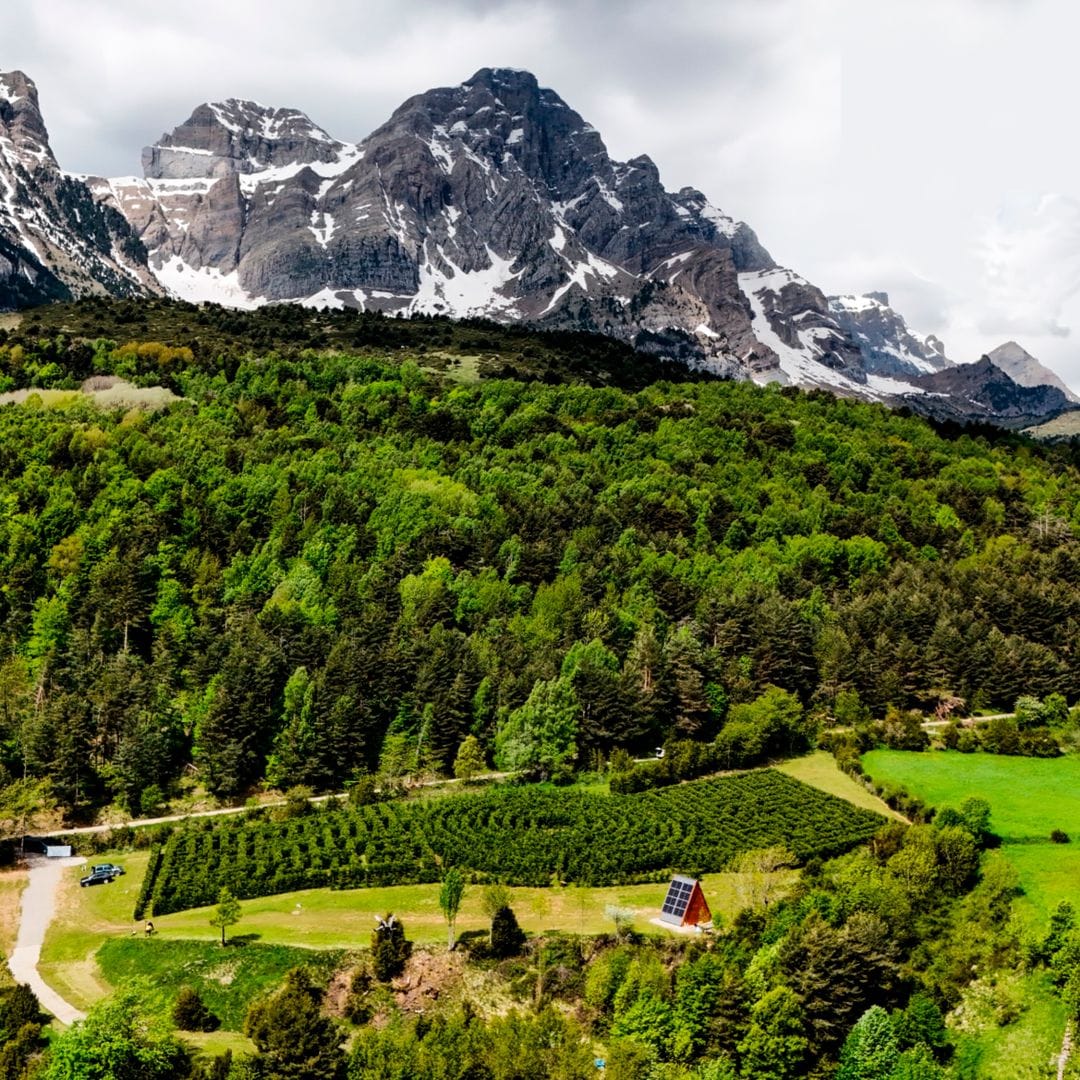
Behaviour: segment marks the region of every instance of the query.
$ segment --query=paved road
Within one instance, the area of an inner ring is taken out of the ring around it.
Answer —
[[[85,1014],[65,1000],[43,980],[37,968],[46,931],[55,913],[57,894],[65,867],[86,862],[78,857],[67,859],[49,859],[31,855],[28,883],[21,896],[20,920],[15,947],[9,961],[10,970],[16,981],[30,986],[43,1007],[63,1023],[68,1024],[84,1018]]]

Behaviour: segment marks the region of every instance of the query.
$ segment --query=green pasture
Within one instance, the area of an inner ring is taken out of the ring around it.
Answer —
[[[911,752],[875,749],[862,757],[865,772],[881,785],[902,787],[932,806],[958,805],[969,795],[986,799],[991,808],[991,830],[1001,838],[1004,853],[1017,870],[1024,895],[1019,904],[1020,913],[1030,925],[1043,925],[1057,903],[1065,898],[1080,907],[1080,757],[1068,756],[1052,759],[1024,758],[983,753],[963,754],[951,751]],[[1056,829],[1066,832],[1074,843],[1051,844],[1050,833]]]

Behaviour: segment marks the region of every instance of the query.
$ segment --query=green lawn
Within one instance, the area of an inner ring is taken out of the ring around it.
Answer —
[[[224,948],[217,942],[136,937],[106,940],[96,954],[100,972],[110,986],[119,986],[133,979],[144,979],[146,1006],[168,1014],[182,986],[197,989],[204,1003],[221,1022],[222,1029],[237,1032],[242,1029],[249,1003],[267,989],[281,984],[287,971],[302,964],[315,968],[321,981],[327,981],[343,960],[345,954],[337,950],[315,950],[257,944],[240,938],[232,941]]]
[[[897,784],[934,806],[957,805],[970,794],[988,799],[992,809],[991,827],[1004,841],[1046,839],[1052,830],[1059,827],[1080,840],[1080,756],[1068,756],[1052,759],[1024,758],[983,753],[963,754],[953,751],[910,752],[877,749],[862,756],[863,769],[878,783]]]
[[[914,752],[876,750],[862,756],[864,770],[879,783],[898,785],[933,806],[958,805],[968,796],[980,796],[991,805],[991,829],[1003,839],[1003,852],[1018,871],[1024,894],[1017,908],[1028,925],[1043,925],[1058,902],[1066,899],[1080,907],[1080,756],[1040,759],[943,751]],[[1049,843],[1049,834],[1054,829],[1063,829],[1075,842],[1067,845]]]
[[[241,921],[230,932],[257,944],[324,950],[367,948],[375,916],[394,911],[404,922],[409,938],[420,945],[441,945],[447,938],[446,924],[438,907],[439,884],[348,890],[314,889],[243,901]],[[120,977],[110,961],[101,966],[96,955],[104,943],[130,940],[133,929],[140,945],[143,923],[132,923],[131,915],[148,859],[147,852],[112,852],[94,858],[123,864],[128,873],[112,884],[88,889],[79,888],[80,867],[69,868],[61,887],[57,915],[45,938],[41,966],[42,976],[72,1003],[84,1009],[110,992],[111,978]],[[611,905],[637,910],[636,928],[644,933],[668,933],[648,921],[660,912],[667,883],[601,888],[514,888],[511,900],[523,928],[533,934],[552,929],[594,935],[614,928],[605,911]],[[220,932],[210,925],[208,907],[154,918],[158,942],[211,943]],[[703,876],[703,887],[715,919],[730,920],[739,911],[742,874],[724,873]],[[482,887],[470,886],[466,891],[457,925],[458,932],[488,927],[482,908]],[[786,871],[776,875],[783,881],[794,882],[797,871]],[[163,950],[153,954],[167,964],[170,953]],[[175,975],[163,970],[162,981],[171,984]]]
[[[777,770],[785,773],[802,782],[843,799],[857,806],[900,820],[904,818],[853,778],[839,769],[832,754],[824,751],[816,751],[802,757],[783,762],[776,766]]]

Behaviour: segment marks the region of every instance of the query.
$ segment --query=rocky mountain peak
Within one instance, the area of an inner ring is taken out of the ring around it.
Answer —
[[[193,179],[218,178],[235,174],[251,174],[271,167],[337,161],[345,146],[331,137],[299,110],[291,108],[270,108],[248,100],[233,98],[224,101],[199,105],[185,122],[144,150],[142,156],[144,175],[149,179]]]
[[[101,206],[83,178],[63,174],[52,153],[34,82],[21,71],[0,72],[0,310],[93,293],[123,295],[162,291],[145,264],[145,250],[126,219],[114,209]]]
[[[0,73],[0,150],[10,161],[16,161],[29,171],[44,166],[56,169],[57,165],[50,148],[48,134],[40,111],[37,88],[33,81],[21,71]]]
[[[1019,385],[1028,387],[1045,386],[1055,387],[1063,393],[1071,403],[1080,403],[1080,398],[1051,370],[1030,354],[1015,341],[1008,341],[988,353],[986,359],[997,368],[1004,372]]]
[[[911,330],[902,316],[890,306],[888,292],[872,291],[859,295],[834,296],[829,298],[830,310],[840,325],[858,343],[868,373],[896,379],[904,379],[941,370],[952,365],[940,340],[932,335],[924,337]]]

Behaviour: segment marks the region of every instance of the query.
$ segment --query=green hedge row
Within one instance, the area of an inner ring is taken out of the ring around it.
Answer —
[[[349,888],[439,881],[444,866],[456,866],[477,880],[499,880],[518,885],[546,885],[555,879],[587,885],[611,885],[663,879],[673,870],[699,873],[722,870],[740,851],[784,843],[800,858],[838,854],[875,833],[884,819],[772,770],[763,770],[632,795],[604,795],[533,787],[499,786],[481,793],[421,802],[384,803],[356,808],[333,807],[288,821],[203,819],[178,829],[151,862],[143,888],[156,915],[215,903],[222,885],[243,899],[315,887]]]

